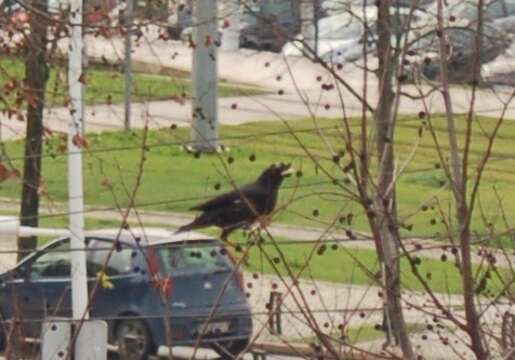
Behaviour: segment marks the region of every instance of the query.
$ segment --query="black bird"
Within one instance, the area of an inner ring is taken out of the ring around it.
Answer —
[[[248,228],[260,217],[271,214],[275,207],[277,201],[279,188],[284,178],[290,175],[292,170],[290,164],[274,164],[265,169],[256,181],[245,185],[230,192],[225,193],[203,203],[191,208],[191,210],[203,211],[192,222],[179,228],[176,233],[211,226],[215,226],[222,229],[221,239],[226,240],[229,234],[235,230],[241,228]]]

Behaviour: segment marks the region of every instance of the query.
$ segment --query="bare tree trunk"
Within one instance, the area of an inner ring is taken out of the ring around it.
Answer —
[[[25,147],[25,153],[22,194],[20,216],[21,224],[25,226],[38,226],[39,192],[41,173],[41,161],[43,126],[44,93],[48,75],[48,68],[46,62],[47,30],[47,24],[46,19],[36,13],[47,13],[47,0],[31,0],[30,6],[37,10],[30,13],[30,33],[28,37],[25,67],[25,90],[27,98],[27,125]],[[37,243],[37,237],[20,238],[18,239],[19,259],[24,256],[23,251],[36,249]]]
[[[390,7],[389,0],[379,2],[378,25],[378,48],[379,69],[378,73],[379,79],[379,101],[375,116],[377,139],[377,148],[379,167],[377,190],[375,201],[376,215],[376,233],[381,237],[380,241],[384,264],[383,271],[386,301],[386,309],[385,313],[387,330],[392,333],[396,343],[402,348],[404,359],[411,359],[415,358],[408,335],[402,309],[398,240],[397,217],[394,196],[394,167],[393,128],[392,110],[395,96],[392,85],[395,74],[394,70],[396,59],[390,45],[392,33],[390,18]]]
[[[461,250],[464,299],[467,332],[471,341],[471,348],[477,359],[486,359],[488,355],[482,341],[480,319],[475,304],[474,278],[472,266],[470,238],[470,213],[473,209],[467,205],[467,161],[460,159],[459,150],[449,89],[449,82],[446,58],[447,52],[447,46],[443,22],[443,0],[438,0],[438,29],[441,34],[440,41],[440,69],[442,84],[442,92],[446,109],[446,115],[451,163],[450,169],[451,183],[456,205],[456,215],[459,228],[460,250]],[[481,48],[481,42],[483,14],[483,0],[478,0],[478,25],[476,43],[476,56],[473,75],[475,88],[480,76]],[[468,147],[467,145],[463,155],[468,159]]]

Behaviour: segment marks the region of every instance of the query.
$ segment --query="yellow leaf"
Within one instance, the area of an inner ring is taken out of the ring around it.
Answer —
[[[98,273],[97,271],[97,278],[102,288],[107,289],[111,289],[114,287],[112,282],[109,280],[109,276],[103,271],[99,271]]]

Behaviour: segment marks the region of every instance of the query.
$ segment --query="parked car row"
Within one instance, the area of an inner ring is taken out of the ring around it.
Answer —
[[[504,52],[510,43],[509,38],[492,26],[485,25],[481,39],[481,45],[479,53],[476,52],[476,33],[473,29],[453,28],[448,28],[446,32],[449,45],[446,60],[450,78],[454,81],[459,82],[467,82],[471,80],[474,73],[474,67],[477,61],[484,63],[491,61]],[[418,54],[411,59],[425,77],[431,80],[438,79],[440,74],[440,54],[439,50],[440,44],[438,35],[438,31],[434,30],[425,34],[412,44],[409,49]]]
[[[146,359],[148,355],[156,352],[159,346],[167,344],[169,339],[177,346],[195,344],[198,338],[201,345],[211,347],[223,357],[238,355],[245,349],[252,331],[252,319],[244,291],[242,274],[235,269],[234,262],[220,241],[195,232],[176,234],[163,230],[123,231],[118,237],[118,230],[106,230],[89,233],[86,238],[87,248],[87,271],[90,293],[96,287],[90,310],[90,318],[106,320],[108,324],[109,342],[118,345],[123,359]],[[0,275],[0,315],[2,320],[18,320],[23,335],[29,337],[40,337],[43,321],[50,316],[70,318],[72,313],[70,269],[70,240],[66,237],[56,240],[25,258],[13,269]],[[0,348],[6,347],[6,326],[0,326]]]
[[[365,51],[373,55],[376,49],[377,33],[375,24],[377,20],[377,6],[373,0],[313,0],[312,19],[302,19],[301,14],[304,5],[295,0],[282,0],[266,1],[243,1],[240,6],[239,29],[239,39],[240,47],[264,51],[282,52],[285,56],[306,56],[311,58],[315,55],[325,61],[340,64],[361,60]],[[428,78],[435,79],[438,75],[438,42],[435,37],[436,29],[437,2],[433,0],[420,0],[413,14],[409,33],[406,24],[412,0],[399,0],[391,3],[398,6],[393,17],[394,35],[392,39],[392,46],[398,46],[399,40],[408,34],[411,46],[410,51],[418,53],[411,60],[411,66],[418,66],[418,70]],[[465,80],[470,76],[474,54],[474,30],[477,24],[477,1],[463,0],[447,0],[444,9],[445,26],[450,28],[448,37],[450,50],[448,61],[453,80]],[[482,42],[484,45],[480,61],[485,64],[504,52],[509,45],[509,37],[504,30],[515,22],[509,18],[515,17],[515,0],[491,0],[485,2],[483,10],[485,29]],[[191,0],[183,0],[170,31],[172,37],[188,40],[192,34]],[[221,18],[220,34],[224,31]],[[222,10],[225,1],[219,1]],[[365,12],[366,16],[367,31],[365,31]]]
[[[237,7],[240,14],[238,22],[239,32],[239,47],[259,50],[279,52],[285,43],[300,30],[299,11],[296,1],[286,0],[278,0],[274,1],[244,1]],[[192,12],[193,2],[189,0],[182,0],[168,19],[168,33],[170,38],[187,41],[191,38],[193,31],[193,21]],[[219,23],[219,33],[220,37],[232,10],[227,1],[218,1]]]
[[[478,3],[474,1],[450,0],[443,13],[445,22],[448,45],[448,54],[446,59],[451,81],[466,82],[471,81],[474,73],[474,66],[478,60],[481,65],[492,61],[508,49],[515,33],[515,0],[494,0],[485,2],[483,10],[483,26],[480,40],[480,52],[476,51],[477,30],[478,22]],[[438,79],[440,72],[439,38],[436,26],[437,4],[434,3],[427,8],[427,15],[424,19],[425,23],[415,24],[421,29],[416,33],[417,37],[410,46],[410,51],[417,53],[415,64],[423,75],[430,79]]]
[[[363,8],[363,1],[325,0],[324,4],[325,12],[331,14],[319,20],[306,29],[303,34],[299,34],[282,48],[282,53],[287,56],[306,56],[312,59],[315,55],[325,61],[340,64],[361,60],[365,52],[375,54],[377,37],[377,9],[375,5]],[[398,8],[392,18],[393,35],[391,42],[393,47],[403,43],[404,36],[408,36],[410,54],[416,54],[410,57],[410,65],[429,79],[436,79],[439,74],[439,40],[437,28],[437,4],[433,1],[425,1],[412,13],[411,24],[408,32],[407,20],[410,10],[405,7]],[[452,81],[470,81],[476,54],[475,47],[478,9],[477,2],[458,0],[449,0],[444,8],[444,16],[448,46],[447,60]],[[485,3],[483,18],[484,24],[479,61],[485,63],[493,60],[508,48],[515,32],[515,0],[493,0]]]
[[[308,48],[315,51],[317,56],[325,61],[335,63],[341,63],[354,61],[361,58],[365,49],[364,44],[366,42],[366,51],[370,52],[375,51],[375,47],[377,36],[377,29],[376,25],[377,21],[378,11],[376,6],[369,6],[364,8],[359,6],[353,6],[341,13],[326,17],[319,20],[316,29],[314,24],[310,25],[305,32],[308,36],[301,34],[297,35],[295,39],[284,46],[282,50],[283,54],[287,56],[297,56],[309,54]],[[396,35],[400,35],[404,32],[404,28],[409,10],[407,9],[399,9],[396,17],[392,20],[393,32]],[[414,16],[415,21],[419,19],[421,15],[419,11],[415,11]]]

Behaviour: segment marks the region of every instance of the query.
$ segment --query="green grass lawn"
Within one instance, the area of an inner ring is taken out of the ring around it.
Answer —
[[[369,231],[362,209],[347,197],[341,187],[333,184],[312,162],[281,123],[266,122],[234,126],[220,126],[222,143],[230,147],[230,151],[216,155],[203,155],[199,157],[184,152],[180,146],[189,140],[189,130],[184,128],[153,131],[149,133],[144,174],[136,201],[147,209],[184,212],[198,202],[231,188],[222,160],[226,165],[230,176],[238,184],[253,180],[269,164],[279,161],[291,162],[296,168],[302,170],[302,177],[293,176],[284,182],[280,195],[279,210],[275,217],[274,222],[320,226],[335,222],[337,227],[363,231]],[[449,201],[450,193],[447,187],[441,187],[442,170],[435,168],[438,159],[427,131],[415,155],[399,179],[397,188],[399,213],[405,223],[413,224],[412,232],[404,231],[407,236],[444,235],[445,229],[439,214],[438,203],[446,215],[453,212]],[[84,156],[85,204],[111,206],[113,202],[113,193],[104,185],[108,179],[117,198],[123,204],[127,203],[126,187],[131,190],[136,179],[143,133],[137,131],[130,133],[118,132],[88,135],[90,150]],[[502,205],[508,221],[513,223],[515,211],[515,166],[515,160],[512,155],[512,145],[515,138],[515,124],[508,122],[502,129],[479,193],[481,210],[474,213],[472,225],[474,231],[484,232],[483,216],[502,231],[500,206],[496,197],[495,189],[503,201]],[[56,137],[46,141],[43,168],[44,187],[50,200],[67,201],[66,156],[61,156],[58,149],[63,140]],[[321,165],[343,182],[345,178],[341,167],[349,162],[348,154],[342,158],[339,166],[334,164],[318,135],[314,132],[311,120],[300,120],[291,123],[301,140]],[[401,165],[413,148],[417,132],[418,120],[406,119],[400,122],[397,135],[397,162]],[[473,174],[485,142],[480,130],[474,127],[470,170]],[[342,147],[337,131],[331,127],[338,126],[338,120],[320,120],[320,126],[331,129],[323,130],[332,146],[338,151]],[[6,142],[7,152],[18,169],[22,168],[21,160],[23,140]],[[0,184],[0,196],[16,198],[20,197],[20,181],[9,181]],[[444,120],[437,117],[434,122],[440,142],[446,147]],[[480,119],[481,125],[487,132],[493,124],[490,119]],[[340,224],[339,219],[353,214],[351,223]],[[504,245],[511,245],[511,239],[504,238]],[[459,130],[463,128],[462,119],[458,123]],[[352,183],[348,189],[354,191]],[[235,160],[228,164],[228,158]]]
[[[191,82],[187,73],[175,72],[170,76],[154,74],[135,72],[133,79],[133,90],[132,101],[167,100],[178,97],[191,98]],[[110,67],[92,64],[86,73],[85,100],[87,104],[110,103],[116,104],[123,101],[124,81],[124,76],[118,67]],[[67,82],[67,67],[58,64],[52,66],[47,84],[46,99],[46,106],[60,106],[65,105],[68,93]],[[0,86],[4,85],[11,77],[21,81],[24,77],[24,63],[16,57],[0,57]],[[266,92],[262,89],[231,83],[221,82],[219,88],[219,97],[258,95]],[[5,96],[10,102],[14,102],[15,95]],[[0,109],[6,105],[0,104]]]
[[[326,250],[320,254],[316,246],[313,257],[309,257],[313,250],[314,244],[282,244],[279,239],[280,248],[289,267],[297,277],[299,273],[301,278],[311,278],[330,282],[350,284],[379,286],[380,282],[375,277],[379,270],[376,254],[374,250],[359,248],[332,247],[327,245]],[[417,267],[419,272],[434,292],[454,294],[459,294],[463,292],[461,275],[454,263],[453,258],[449,256],[449,260],[444,260],[423,258]],[[262,249],[256,248],[251,249],[248,259],[249,266],[248,270],[253,271],[274,274],[278,271],[284,275],[288,275],[286,268],[280,258],[278,250],[271,244],[265,244]],[[419,279],[412,273],[411,266],[404,257],[401,261],[401,280],[402,286],[405,290],[424,291]],[[503,288],[502,281],[492,273],[486,285],[486,293],[498,294]],[[505,280],[511,278],[510,272],[506,269],[499,270]],[[484,273],[484,269],[474,267],[479,279]],[[279,262],[272,265],[268,259]],[[305,267],[308,258],[309,266]]]

